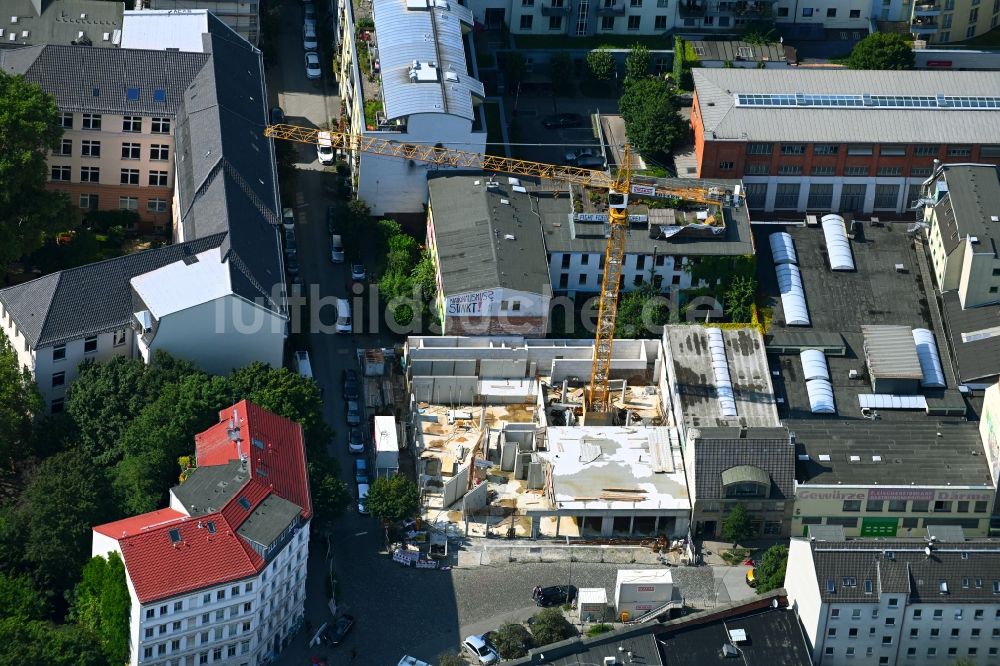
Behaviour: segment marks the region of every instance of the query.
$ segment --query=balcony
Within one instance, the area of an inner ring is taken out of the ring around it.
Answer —
[[[597,10],[598,15],[605,16],[624,16],[626,12],[626,9],[624,0],[603,0]]]
[[[543,16],[569,16],[571,9],[570,4],[565,0],[544,0],[541,5],[541,12]]]
[[[916,35],[927,35],[936,34],[938,31],[939,25],[934,17],[914,17],[911,23],[910,32]]]
[[[711,8],[712,14],[719,15],[727,15],[744,16],[754,18],[763,18],[772,16],[772,1],[750,1],[738,0],[736,1],[725,1],[712,4]]]
[[[913,13],[914,17],[931,17],[940,15],[942,10],[941,5],[935,2],[930,3],[921,3],[914,5]]]
[[[681,18],[687,18],[704,17],[707,12],[707,2],[704,0],[681,0],[678,10]]]

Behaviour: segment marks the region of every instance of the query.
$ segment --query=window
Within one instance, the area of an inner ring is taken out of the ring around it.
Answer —
[[[123,123],[122,132],[141,132],[142,118],[138,116],[123,116]]]
[[[967,157],[971,155],[971,148],[968,146],[949,146],[947,153],[947,157]]]
[[[852,619],[860,619],[861,615],[861,609],[859,608],[854,608],[856,609],[852,609]]]
[[[56,414],[63,412],[64,408],[64,398],[56,398],[51,401],[50,405],[50,409],[51,413]]]
[[[970,10],[968,23],[973,23],[977,22],[978,18],[978,8],[974,8]],[[973,35],[974,37],[974,30]]]
[[[118,347],[124,345],[126,337],[124,328],[114,332],[113,341],[113,346]],[[175,602],[175,611],[181,610],[182,606],[182,602]]]
[[[926,500],[914,500],[911,505],[911,512],[917,513],[928,512],[929,508],[929,502]]]
[[[802,175],[803,170],[801,165],[794,165],[784,164],[779,166],[778,175]]]
[[[218,590],[216,594],[216,600],[222,600],[226,598],[226,592],[223,588],[222,590]]]
[[[883,167],[879,167],[877,171],[877,176],[884,177],[896,177],[902,175],[902,168],[897,166],[885,166]]]
[[[147,200],[147,211],[152,212],[166,212],[168,208],[168,204],[167,200],[158,198],[152,198]]]
[[[831,617],[835,619],[840,617],[840,609],[838,608],[834,608],[832,609],[831,610]]]
[[[905,512],[907,504],[906,500],[889,500],[888,511],[891,512]]]
[[[919,635],[919,629],[914,628],[910,628],[910,637],[913,638],[917,638]]]
[[[873,148],[872,144],[849,144],[848,149],[848,155],[873,155]]]
[[[61,112],[59,122],[61,127],[65,129],[73,129],[73,119],[74,117],[72,112]]]
[[[840,145],[836,144],[815,144],[813,147],[813,155],[834,155],[838,154]]]
[[[121,169],[120,176],[120,183],[128,185],[139,185],[139,169]]]
[[[719,162],[719,170],[731,170],[735,167],[734,162],[730,161]]]
[[[753,143],[749,143],[747,147],[747,154],[754,155],[770,155],[772,152],[772,143],[765,143],[755,142]]]
[[[974,505],[974,512],[979,513],[985,513],[987,510],[987,501],[976,501]]]
[[[641,8],[642,6],[642,0],[630,0],[630,6],[634,8]]]
[[[62,139],[61,142],[59,151],[56,154],[64,156],[72,156],[72,139]]]
[[[658,15],[654,17],[654,29],[657,31],[663,31],[667,29],[667,16],[663,15]]]
[[[768,185],[765,183],[745,183],[746,201],[748,208],[757,209],[763,208],[767,197]]]
[[[84,352],[85,354],[97,352],[97,343],[98,341],[97,336],[91,336],[84,339]],[[161,611],[165,613],[165,610]]]
[[[933,612],[933,619],[938,620],[942,619],[943,615],[943,610],[941,609],[935,609]]]
[[[71,166],[52,166],[50,172],[52,181],[69,181],[71,178]]]
[[[53,361],[65,360],[66,354],[66,349],[65,344],[59,344],[61,345],[54,346],[52,355]]]
[[[798,205],[800,186],[798,183],[790,184],[782,183],[777,185],[774,207],[781,209],[796,209]]]
[[[824,650],[825,655],[830,656],[834,655],[834,648],[829,646],[826,646]]]
[[[153,655],[153,648],[151,647],[145,647],[144,650],[144,657],[147,658],[151,658]]]
[[[137,211],[138,209],[139,201],[137,197],[119,197],[119,204],[118,208],[121,210]]]
[[[529,30],[532,28],[533,20],[533,15],[526,14],[520,16],[520,28],[523,30]]]
[[[925,178],[931,175],[932,169],[931,167],[911,167],[910,172],[910,176],[913,177]]]
[[[610,16],[602,17],[601,25],[601,29],[606,31],[613,30],[615,22],[615,18]]]
[[[849,17],[853,19],[854,18],[860,18],[860,10],[850,10],[849,13]]]
[[[641,16],[635,15],[637,16],[629,16],[627,26],[628,30],[632,31],[636,31],[640,30],[641,22]]]
[[[168,172],[164,171],[149,171],[148,181],[150,186],[167,186],[168,182]]]
[[[533,7],[534,5],[534,0],[522,0],[521,3],[522,7]]]
[[[866,511],[871,512],[882,512],[884,508],[884,500],[868,500],[866,503]]]
[[[846,650],[846,656],[851,657],[855,656],[855,649],[852,645],[852,647],[848,647]]]
[[[833,188],[833,184],[828,184],[812,183],[809,188],[807,208],[811,210],[828,210],[832,207]]]
[[[669,6],[669,0],[657,0],[657,5],[656,3],[657,8],[668,8]]]
[[[61,371],[53,374],[51,380],[51,384],[53,388],[65,385],[65,371]]]
[[[899,184],[883,184],[875,186],[875,192],[874,209],[896,209],[900,188]]]
[[[805,152],[805,144],[782,144],[781,147],[781,151],[780,151],[782,155],[803,155]]]
[[[94,140],[83,140],[81,143],[81,155],[85,157],[101,157],[101,142]]]
[[[848,629],[848,637],[851,638],[856,638],[858,635],[858,628],[854,627]]]
[[[868,176],[869,170],[868,166],[846,166],[844,170],[844,175],[847,176],[859,177]]]
[[[995,157],[1000,156],[1000,145],[983,145],[980,149],[980,153],[981,157]],[[1000,0],[996,1],[1000,2]]]
[[[913,612],[913,619],[918,620],[922,618],[922,610],[920,609],[915,609]]]
[[[88,167],[81,167],[80,174],[80,178],[81,182],[92,182],[97,183],[100,179],[100,171],[99,167]]]
[[[549,16],[549,30],[557,31],[562,29],[562,16]]]
[[[950,501],[938,500],[940,501],[935,501],[933,511],[936,512],[952,512],[952,502]]]
[[[151,119],[151,132],[155,134],[168,134],[170,131],[170,119],[163,117],[159,118],[155,117]]]
[[[121,153],[122,159],[137,160],[141,158],[141,144],[126,142],[122,144]]]
[[[813,8],[803,8],[802,11],[802,16],[805,17],[812,17],[813,15]]]
[[[847,512],[859,512],[861,508],[861,500],[843,500],[842,511]]]
[[[886,144],[880,146],[879,154],[885,156],[906,156],[906,146],[897,144]]]
[[[769,166],[765,163],[748,163],[744,170],[745,175],[767,175],[769,171]]]
[[[93,130],[97,131],[101,130],[101,122],[102,116],[99,114],[90,114],[84,113],[83,116],[82,129],[87,130]]]
[[[833,176],[835,173],[835,166],[813,166],[811,172],[811,176]]]
[[[928,145],[916,145],[914,149],[914,156],[937,156],[939,152],[939,146],[935,144],[930,144]]]
[[[893,617],[886,617],[884,622],[885,626],[894,626],[895,624],[895,618]]]

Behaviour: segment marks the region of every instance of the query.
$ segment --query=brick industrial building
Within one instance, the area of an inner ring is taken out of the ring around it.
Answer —
[[[922,182],[932,175],[935,162],[1000,164],[1000,72],[704,69],[694,69],[695,97],[691,116],[699,178],[731,178],[742,174],[749,209],[760,212],[797,211],[901,214],[912,209]]]

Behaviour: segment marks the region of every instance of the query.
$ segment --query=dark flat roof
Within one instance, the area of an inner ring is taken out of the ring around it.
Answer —
[[[214,465],[195,469],[182,484],[174,487],[171,491],[184,505],[190,515],[194,517],[222,510],[227,503],[243,486],[250,477],[246,465],[237,459],[224,465]]]
[[[742,664],[746,666],[807,666],[811,664],[809,651],[795,612],[787,608],[769,609],[729,617],[704,624],[687,627],[681,626],[675,631],[668,631],[658,634],[665,666],[707,666],[713,664]],[[743,660],[724,657],[721,648],[726,643],[734,644],[738,648]],[[741,628],[746,634],[747,641],[733,643],[730,632]]]
[[[237,533],[248,540],[266,547],[272,543],[291,525],[296,524],[297,518],[303,512],[301,507],[272,493],[255,507],[253,511],[244,521],[238,529]]]
[[[982,381],[1000,374],[1000,334],[968,342],[963,341],[963,333],[970,333],[1000,326],[1000,306],[996,305],[962,309],[957,291],[944,293],[942,299],[945,311],[945,320],[952,347],[956,357],[961,381],[966,382]]]
[[[849,419],[788,419],[785,424],[794,435],[797,455],[809,454],[810,460],[796,462],[796,478],[799,483],[826,484],[843,483],[865,485],[879,484],[898,485],[908,484],[938,486],[952,484],[957,486],[980,485],[992,487],[991,475],[983,450],[977,423],[958,419],[939,419],[911,414],[909,420],[877,421]],[[858,456],[860,460],[852,462],[850,456]],[[820,455],[829,456],[829,460],[820,460]],[[881,456],[881,461],[874,461],[872,456]]]

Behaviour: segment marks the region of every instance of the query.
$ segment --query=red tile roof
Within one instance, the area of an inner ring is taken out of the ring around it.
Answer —
[[[236,532],[253,510],[272,493],[301,507],[303,521],[312,516],[302,429],[300,425],[245,400],[220,412],[220,423],[195,436],[198,467],[223,465],[246,456],[250,467],[250,478],[221,510],[195,519],[169,508],[95,527],[94,531],[118,540],[125,565],[140,602],[144,604],[255,575],[263,568],[264,561]]]
[[[117,540],[126,536],[136,534],[147,529],[162,525],[169,522],[175,522],[179,519],[187,517],[186,515],[171,508],[165,508],[142,514],[129,517],[94,527],[94,531]]]

